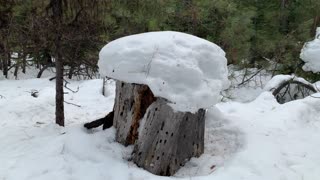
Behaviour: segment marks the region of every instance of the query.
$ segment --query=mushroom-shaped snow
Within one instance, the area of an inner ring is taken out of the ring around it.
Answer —
[[[167,99],[171,107],[177,111],[188,112],[186,111],[195,112],[201,108],[207,108],[217,103],[220,97],[220,91],[228,86],[227,71],[227,61],[225,57],[225,52],[218,46],[208,41],[188,34],[168,31],[170,32],[153,32],[134,35],[121,38],[109,43],[100,51],[98,63],[100,74],[104,76],[129,83],[143,84],[148,85],[156,97],[161,97]]]
[[[318,27],[317,30],[316,36],[314,40],[306,43],[305,44],[301,51],[300,57],[305,63],[304,67],[303,65],[303,70],[307,71],[311,71],[315,73],[320,72],[320,27]]]

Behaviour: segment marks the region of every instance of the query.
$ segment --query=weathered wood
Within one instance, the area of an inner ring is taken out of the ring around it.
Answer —
[[[161,98],[158,98],[149,108],[143,120],[143,126],[139,134],[139,138],[134,147],[133,161],[140,167],[142,167],[150,172],[158,175],[167,176],[172,175],[192,157],[198,157],[203,153],[204,149],[205,110],[201,109],[195,114],[188,112],[175,112],[167,103],[165,99]]]
[[[134,150],[132,156],[133,161],[139,166],[157,175],[168,176],[172,175],[192,157],[198,157],[204,152],[205,110],[201,109],[196,113],[184,112],[176,112],[167,104],[167,100],[163,98],[155,97],[147,85],[133,84],[117,81],[116,86],[116,95],[115,99],[113,124],[116,129],[116,140],[120,143],[126,145],[134,144]]]
[[[138,133],[139,123],[145,113],[147,109],[156,99],[147,85],[132,84],[118,81],[116,83],[116,95],[114,109],[114,120],[113,124],[116,129],[116,140],[120,143],[127,145],[134,144],[138,137]]]

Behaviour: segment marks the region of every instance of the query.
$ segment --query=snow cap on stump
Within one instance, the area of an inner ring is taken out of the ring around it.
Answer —
[[[116,40],[109,43],[100,51],[98,63],[100,74],[104,76],[129,83],[143,84],[148,85],[153,93],[157,97],[162,97],[168,100],[171,107],[177,111],[188,112],[186,111],[195,112],[201,108],[207,108],[217,103],[220,97],[220,91],[224,89],[228,86],[229,82],[227,78],[227,61],[225,57],[225,52],[218,46],[206,40],[184,33],[166,31],[168,32],[153,32],[145,33],[124,37]]]
[[[303,70],[307,71],[311,71],[315,73],[320,72],[320,27],[318,27],[316,32],[316,36],[314,40],[306,43],[305,44],[301,51],[300,57],[305,63],[304,67],[303,65]]]

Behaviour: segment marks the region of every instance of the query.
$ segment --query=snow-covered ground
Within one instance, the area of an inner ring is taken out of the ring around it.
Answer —
[[[320,154],[318,149],[320,145],[320,99],[310,97],[280,105],[269,92],[264,92],[251,102],[245,103],[231,101],[220,103],[208,110],[206,119],[205,152],[200,158],[194,158],[173,177],[161,177],[153,175],[135,166],[129,159],[133,147],[125,147],[115,142],[115,132],[113,128],[103,131],[99,128],[88,132],[82,127],[83,123],[102,117],[112,109],[114,98],[114,82],[107,82],[107,97],[101,96],[102,80],[72,81],[69,87],[75,90],[79,87],[79,92],[73,93],[66,89],[65,101],[79,105],[80,107],[65,103],[66,127],[62,128],[54,125],[54,83],[45,79],[5,80],[0,81],[0,133],[0,180],[48,180],[52,179],[71,180],[86,180],[90,179],[99,180],[119,180],[184,179],[215,180],[317,180],[320,176]],[[243,94],[247,90],[248,99],[252,99],[259,94],[257,93],[250,96],[250,88],[242,88]],[[35,98],[30,95],[31,90],[39,90],[39,97]],[[233,91],[233,96],[237,96],[239,91]]]

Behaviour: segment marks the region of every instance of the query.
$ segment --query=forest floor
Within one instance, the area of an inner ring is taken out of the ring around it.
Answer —
[[[172,177],[161,177],[153,175],[144,170],[139,168],[129,161],[132,147],[125,147],[115,142],[115,130],[111,128],[104,131],[100,128],[88,131],[82,127],[84,123],[103,117],[112,110],[114,98],[114,82],[108,81],[106,87],[106,96],[102,95],[102,80],[70,81],[69,88],[76,91],[79,87],[78,93],[66,89],[65,104],[66,128],[55,125],[55,83],[45,78],[41,79],[5,80],[0,80],[0,180],[50,180],[63,179],[86,180],[90,179],[99,180],[127,180],[175,179],[226,180],[315,180],[320,177],[320,155],[319,151],[320,143],[320,99],[309,97],[302,100],[293,101],[282,105],[278,104],[270,92],[265,92],[260,88],[244,88],[231,92],[235,100],[220,103],[208,110],[206,118],[205,147],[205,153],[199,158],[193,158]],[[31,96],[31,91],[38,90],[38,97]]]

